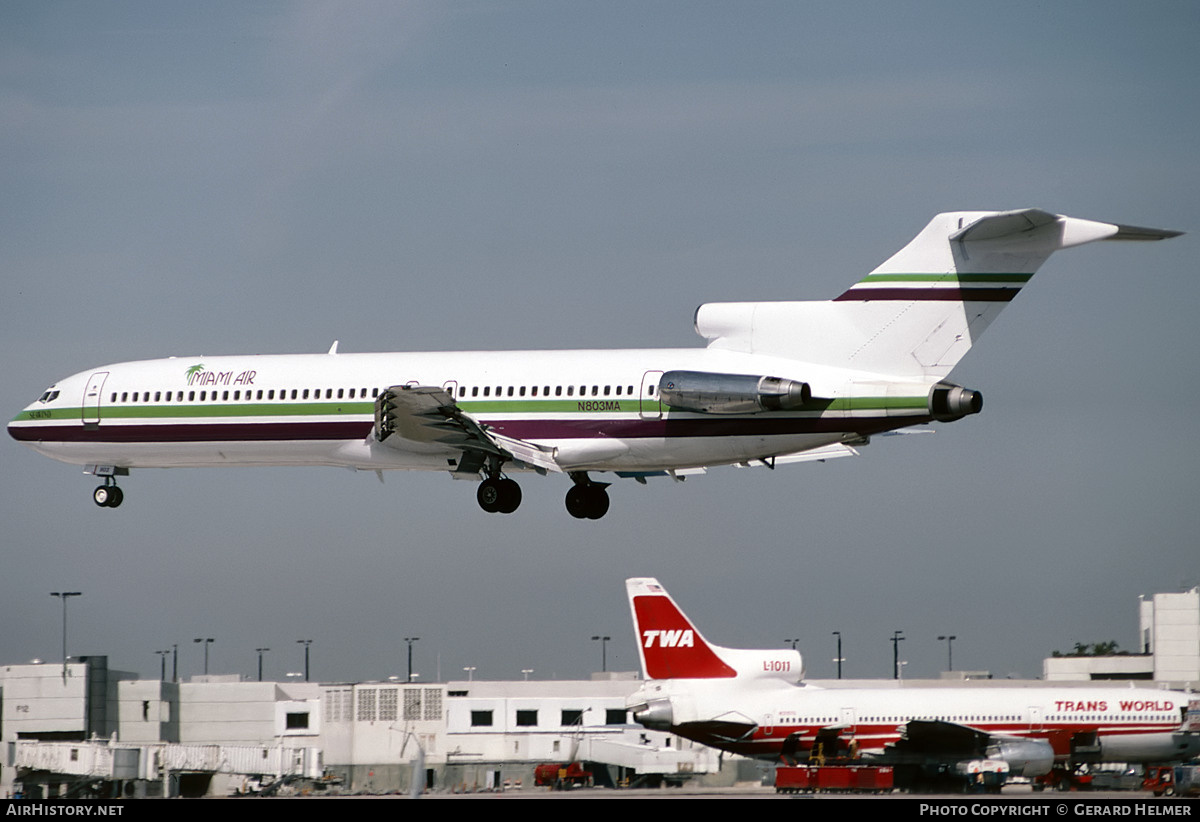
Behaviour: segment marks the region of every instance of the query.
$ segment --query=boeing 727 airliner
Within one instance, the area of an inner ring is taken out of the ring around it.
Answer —
[[[105,480],[92,494],[97,506],[115,508],[123,501],[116,479],[133,468],[253,465],[325,465],[377,471],[404,469],[449,471],[454,477],[480,480],[476,499],[486,512],[512,513],[521,502],[521,490],[509,472],[565,473],[572,481],[565,505],[574,517],[599,519],[609,510],[607,484],[591,477],[605,472],[642,481],[653,475],[680,478],[716,465],[775,465],[853,455],[874,435],[936,421],[953,421],[982,410],[982,395],[945,379],[975,340],[1054,251],[1098,240],[1159,240],[1180,233],[1083,220],[1029,209],[1004,212],[941,213],[903,249],[831,302],[705,303],[695,313],[695,327],[708,346],[695,349],[338,354],[336,342],[326,355],[179,357],[99,366],[58,381],[7,425],[11,436],[48,457],[78,465]]]

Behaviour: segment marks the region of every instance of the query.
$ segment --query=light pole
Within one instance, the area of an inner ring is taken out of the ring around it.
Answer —
[[[534,672],[534,669],[520,669],[523,676],[524,681],[528,681],[529,675]]]
[[[160,678],[162,681],[166,681],[165,674],[165,664],[167,655],[171,653],[170,649],[156,651],[153,652],[160,656],[161,667]]]
[[[309,639],[302,639],[295,641],[299,644],[303,644],[304,646],[305,657],[304,674],[304,678],[307,683],[309,680],[309,649],[313,640]]]
[[[595,635],[590,638],[594,641],[601,641],[602,647],[602,672],[606,672],[606,647],[607,643],[612,638],[609,636]]]
[[[462,669],[468,673],[468,680],[469,682],[473,680],[473,673],[476,669],[476,666],[466,666]]]
[[[893,632],[892,640],[893,646],[893,678],[898,680],[900,677],[900,669],[898,651],[898,642],[904,640],[903,631],[897,630]]]
[[[178,645],[176,642],[172,647],[172,655],[173,673],[172,682],[178,682]]]
[[[209,656],[209,645],[216,641],[212,638],[194,638],[194,643],[203,643],[204,651],[204,673],[207,677],[208,672]]]
[[[797,645],[800,640],[799,638],[784,639],[783,642],[786,644],[790,644],[792,649],[793,650],[797,650]]]
[[[420,637],[404,637],[404,640],[407,644],[407,680],[410,684],[413,678],[412,655],[413,643],[420,640]]]
[[[958,638],[954,635],[942,635],[937,637],[939,641],[946,641],[948,646],[948,671],[953,671],[952,656],[952,642]]]
[[[265,647],[255,649],[258,655],[258,681],[263,682],[263,654],[270,651],[270,649]]]
[[[842,635],[840,631],[833,631],[832,634],[837,637],[837,652],[835,660],[837,667],[837,677],[840,681],[842,677],[842,664],[844,660],[842,653]]]
[[[63,612],[62,627],[62,644],[63,670],[62,675],[65,682],[67,675],[67,602],[69,598],[81,596],[81,592],[75,591],[66,591],[62,592],[50,592],[51,596],[61,598]]]

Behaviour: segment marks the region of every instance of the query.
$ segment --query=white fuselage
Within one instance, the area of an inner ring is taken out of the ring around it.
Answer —
[[[433,443],[380,444],[373,436],[375,396],[388,387],[407,384],[444,387],[461,409],[499,434],[556,449],[559,463],[573,470],[652,471],[735,463],[798,452],[928,420],[923,402],[929,386],[915,382],[873,398],[869,387],[851,404],[852,385],[872,386],[871,376],[787,359],[708,349],[657,350],[460,352],[182,357],[104,365],[57,382],[9,424],[10,434],[38,452],[68,463],[126,468],[231,465],[326,465],[368,469],[452,470],[455,449]],[[668,409],[658,400],[658,376],[674,368],[804,379],[825,400],[811,409],[738,415],[683,413]]]
[[[810,750],[820,730],[837,727],[842,738],[855,741],[862,752],[879,752],[899,738],[901,725],[913,720],[934,720],[964,726],[996,736],[1047,740],[1058,757],[1072,755],[1071,741],[1094,738],[1099,749],[1077,757],[1101,761],[1141,762],[1183,760],[1200,753],[1200,733],[1182,731],[1183,711],[1189,706],[1187,693],[1144,689],[1048,688],[965,688],[825,689],[769,680],[754,681],[649,681],[633,699],[652,704],[657,700],[670,701],[673,730],[701,742],[749,756],[776,758],[790,736],[797,751]],[[755,729],[744,739],[728,742],[707,734],[721,722],[740,717]]]

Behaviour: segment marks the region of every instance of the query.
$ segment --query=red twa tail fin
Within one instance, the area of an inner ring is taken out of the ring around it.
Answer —
[[[745,650],[727,648],[708,643],[657,580],[650,578],[631,578],[626,583],[644,677],[648,679],[776,679],[795,683],[803,679],[803,662],[799,653],[791,649]]]
[[[626,582],[644,676],[649,679],[695,678],[731,678],[737,676],[737,671],[722,660],[719,652],[725,650],[710,645],[655,579],[635,578]]]

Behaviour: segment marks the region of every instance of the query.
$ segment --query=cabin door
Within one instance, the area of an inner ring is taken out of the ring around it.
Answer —
[[[97,425],[100,420],[100,406],[103,386],[110,372],[95,372],[89,379],[84,394],[82,406],[82,420],[85,425]]]
[[[662,371],[646,371],[642,378],[639,399],[639,411],[641,419],[650,420],[657,420],[662,418],[662,408],[658,388],[659,380],[663,373]]]

